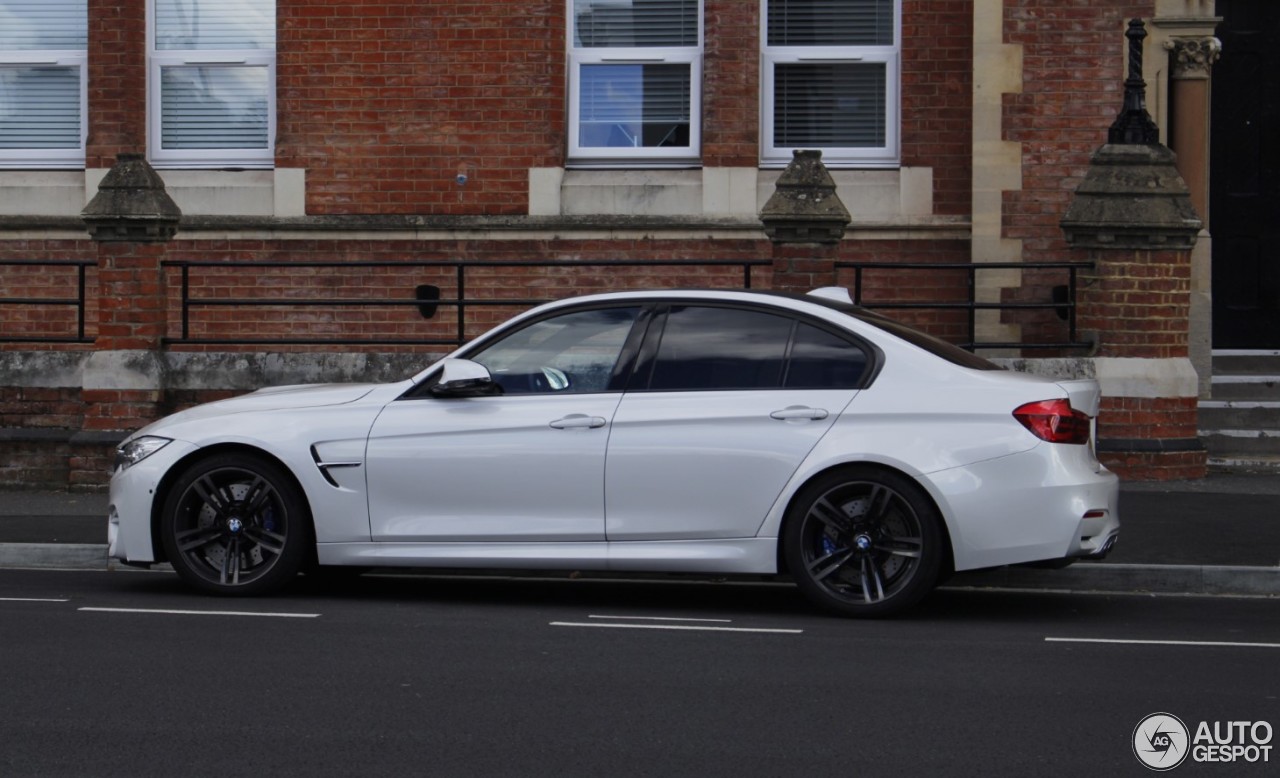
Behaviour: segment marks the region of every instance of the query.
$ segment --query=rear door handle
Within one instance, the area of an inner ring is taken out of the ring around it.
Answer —
[[[606,420],[602,417],[594,416],[590,416],[583,414],[570,414],[560,419],[550,422],[551,427],[557,429],[593,429],[605,426]]]
[[[824,419],[830,414],[824,409],[814,408],[802,406],[791,406],[784,409],[775,411],[770,414],[771,418],[778,420],[788,421],[793,420],[819,420]]]

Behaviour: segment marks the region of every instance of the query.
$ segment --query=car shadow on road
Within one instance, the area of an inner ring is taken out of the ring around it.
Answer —
[[[478,609],[523,608],[641,612],[689,618],[729,617],[842,619],[809,603],[795,586],[784,580],[736,579],[705,579],[677,576],[611,578],[571,573],[525,574],[479,574],[472,572],[387,571],[299,576],[277,595],[259,598],[216,598],[193,592],[173,574],[134,575],[122,581],[133,592],[146,593],[162,601],[156,607],[170,607],[177,598],[184,607],[215,607],[213,603],[238,603],[237,609],[268,603],[322,611],[326,602],[365,603],[372,605],[426,605]],[[879,621],[911,623],[1025,623],[1029,621],[1064,623],[1089,620],[1111,611],[1120,595],[944,588],[933,592],[911,610]]]

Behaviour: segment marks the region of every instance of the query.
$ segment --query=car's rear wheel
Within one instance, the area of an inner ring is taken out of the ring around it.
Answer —
[[[931,590],[938,579],[943,560],[943,535],[937,510],[916,484],[898,473],[861,466],[827,474],[805,487],[790,508],[784,531],[784,549],[790,573],[804,594],[821,607],[849,616],[886,616],[915,604]]]
[[[184,581],[205,592],[223,595],[257,595],[278,589],[298,572],[306,558],[307,547],[311,544],[312,532],[306,502],[292,478],[278,466],[262,457],[244,454],[221,454],[195,463],[182,474],[168,493],[161,518],[160,533],[169,562]]]

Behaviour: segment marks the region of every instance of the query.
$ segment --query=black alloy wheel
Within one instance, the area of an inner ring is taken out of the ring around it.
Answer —
[[[936,585],[941,567],[943,535],[937,509],[917,485],[898,473],[863,467],[839,471],[823,476],[803,489],[791,507],[784,530],[785,553],[789,571],[805,595],[820,606],[846,616],[883,616],[896,613],[920,601]]]
[[[188,468],[168,492],[161,520],[161,536],[168,559],[183,581],[205,592],[223,595],[255,595],[277,590],[300,570],[313,536],[305,499],[291,477],[275,464],[263,458],[245,454],[221,454],[201,461]]]

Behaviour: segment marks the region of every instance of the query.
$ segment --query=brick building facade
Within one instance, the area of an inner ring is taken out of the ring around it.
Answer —
[[[1060,222],[1121,104],[1127,19],[1151,21],[1143,62],[1151,111],[1161,128],[1169,123],[1167,41],[1213,33],[1212,3],[1201,0],[545,0],[417,3],[314,0],[61,0],[0,3],[9,33],[0,36],[0,165],[0,353],[0,440],[13,454],[0,463],[0,484],[102,484],[111,440],[162,412],[273,382],[391,378],[413,370],[459,334],[453,311],[425,320],[411,302],[422,285],[437,286],[443,299],[462,298],[456,261],[468,262],[465,295],[513,303],[468,307],[461,335],[472,336],[534,300],[616,288],[772,284],[775,251],[758,217],[792,147],[819,148],[853,220],[834,252],[834,282],[861,286],[867,303],[954,303],[968,299],[970,274],[951,265],[999,263],[974,277],[979,303],[1052,303],[1066,276],[1059,270],[1007,268],[1006,263],[1098,262],[1091,252],[1067,245]],[[1054,309],[980,310],[971,334],[966,313],[943,307],[892,312],[946,338],[1003,344],[992,356],[1032,358],[1031,369],[1099,376],[1107,396],[1099,426],[1107,458],[1135,477],[1172,477],[1202,472],[1204,457],[1191,446],[1130,446],[1134,440],[1193,441],[1197,434],[1194,311],[1198,247],[1189,252],[1135,252],[1096,271],[1081,300],[1080,331],[1094,348],[1016,349],[1009,344],[1062,344],[1070,335]],[[117,246],[90,239],[80,213],[121,153],[145,155],[183,212],[174,240]],[[383,300],[386,306],[181,306],[183,292],[200,299]],[[84,263],[84,322],[79,333],[75,305],[37,302],[76,299],[79,265]],[[933,272],[856,265],[948,265]]]

